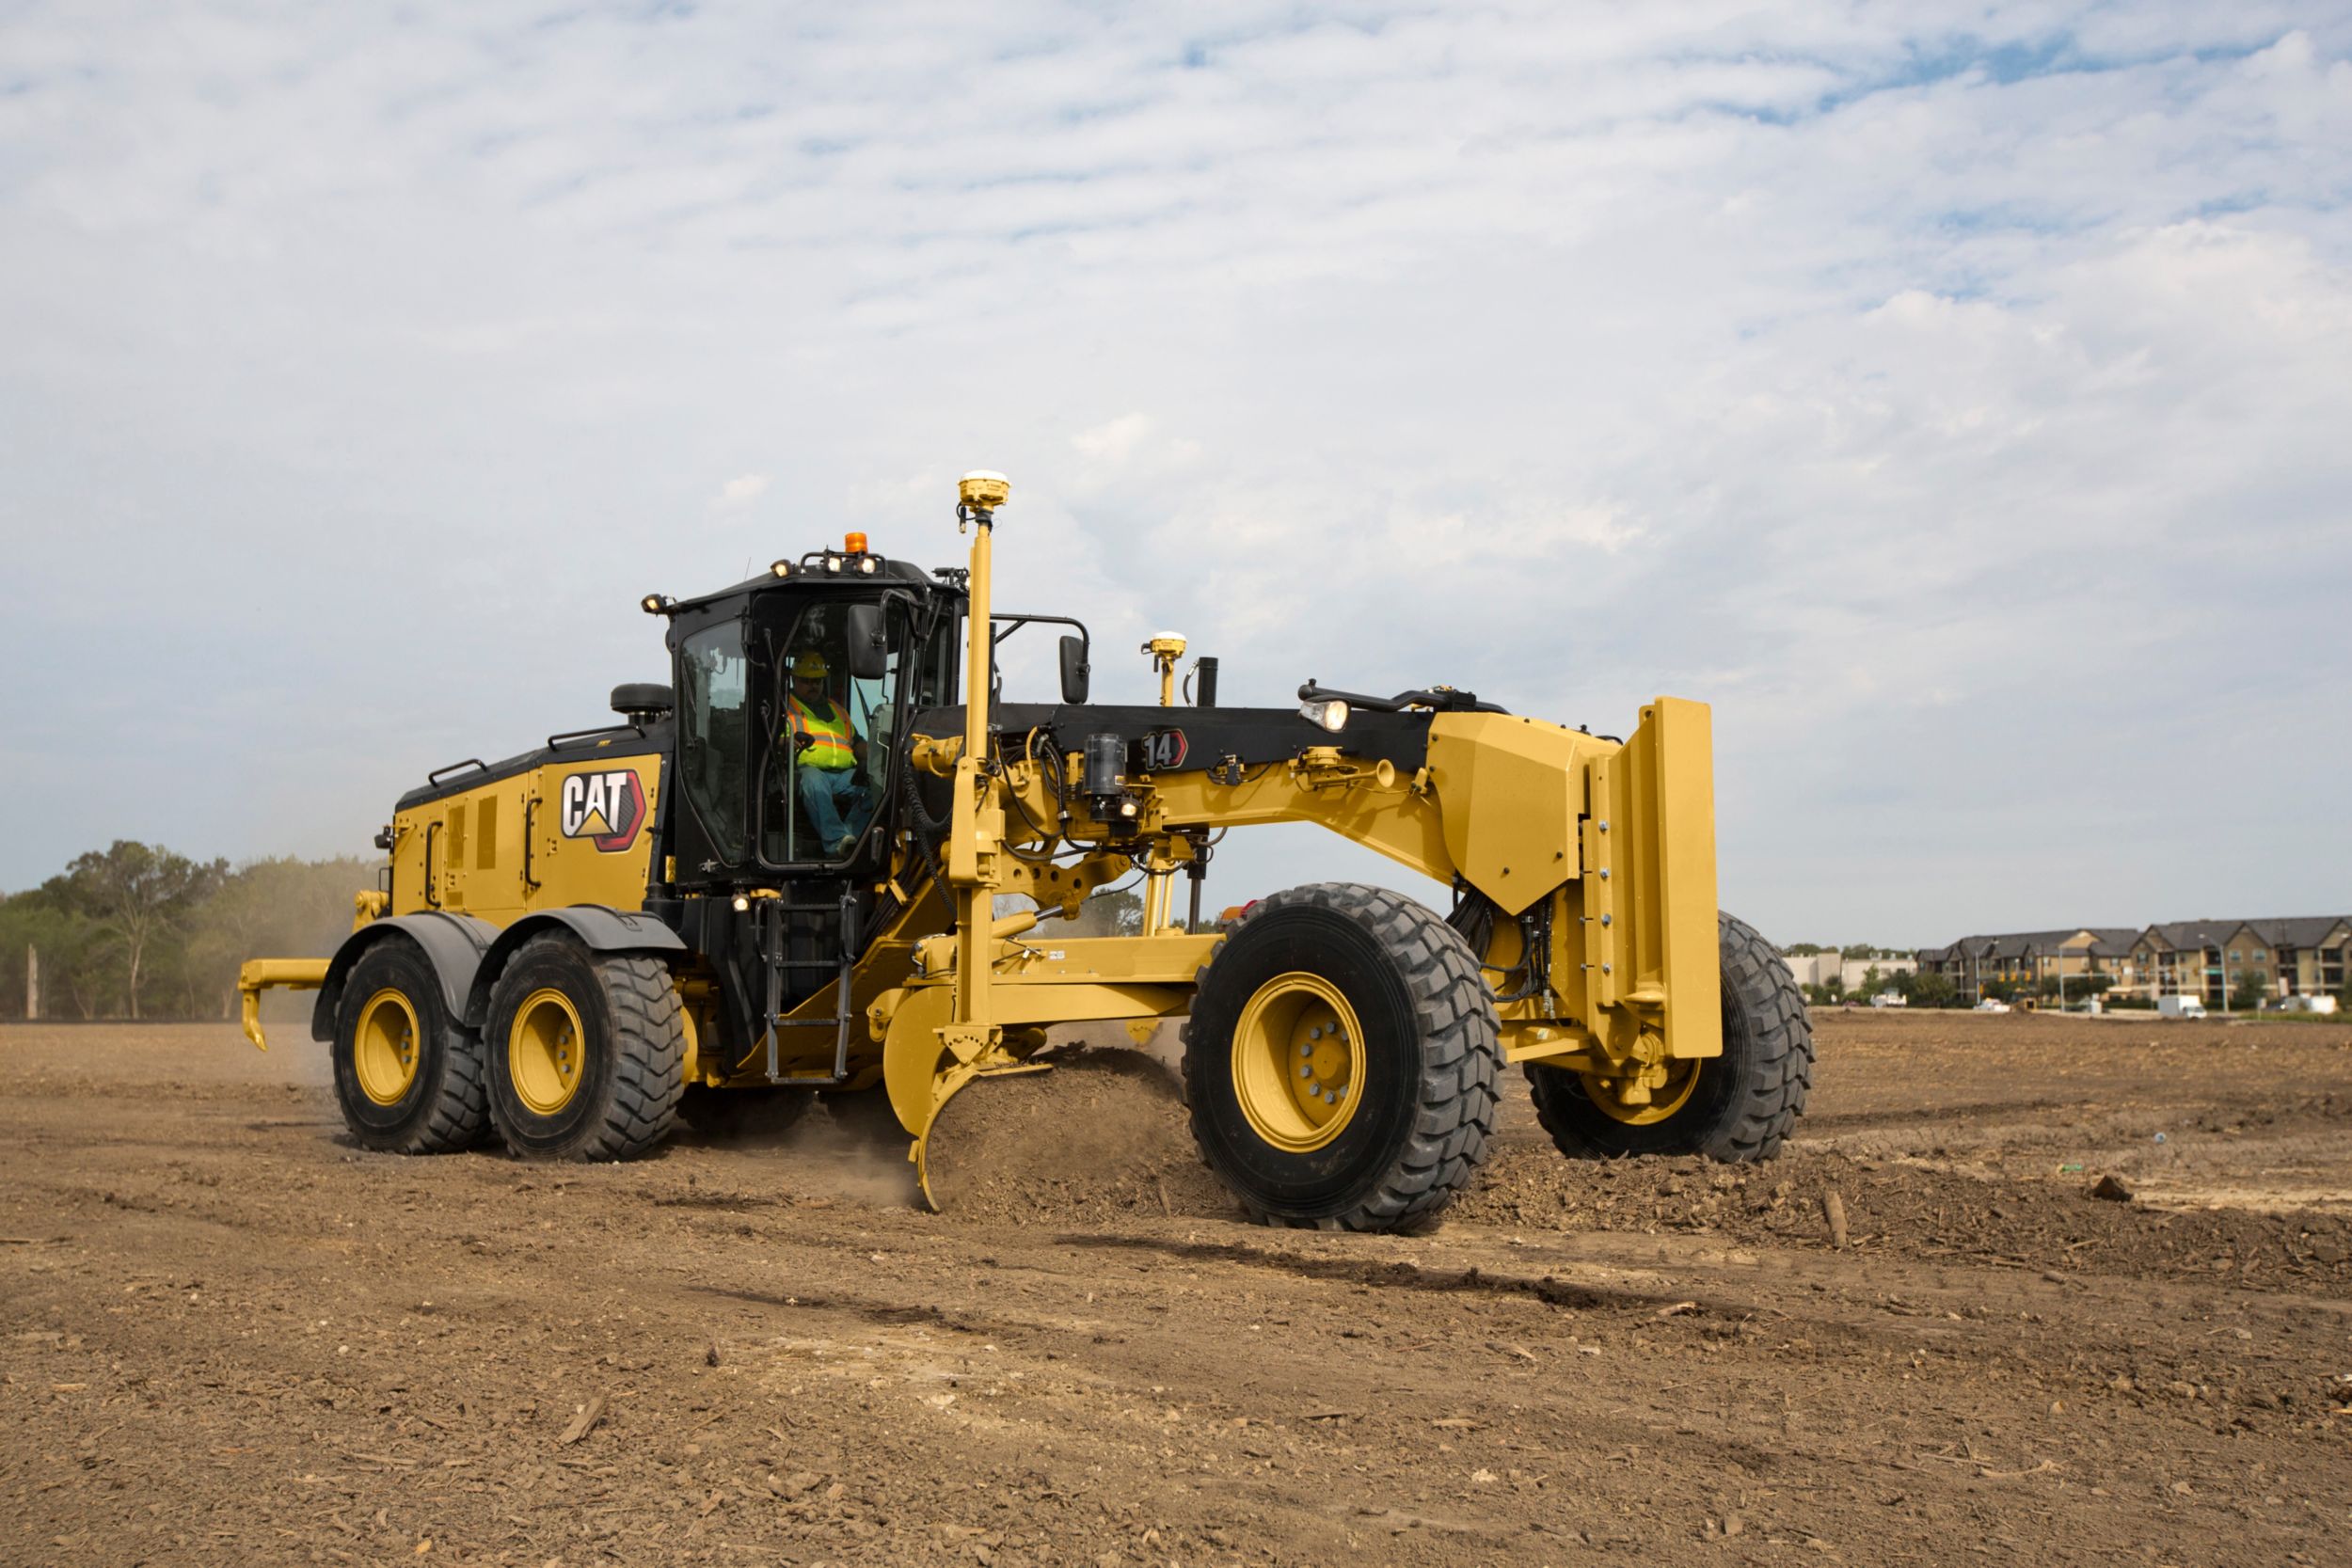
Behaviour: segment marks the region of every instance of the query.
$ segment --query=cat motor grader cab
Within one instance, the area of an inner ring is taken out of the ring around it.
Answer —
[[[1716,905],[1709,710],[1660,697],[1623,741],[1519,714],[1443,686],[1379,700],[1305,684],[1295,708],[1218,707],[1213,660],[1200,661],[1191,703],[1175,701],[1181,637],[1153,638],[1159,705],[1089,705],[1090,634],[1069,617],[995,612],[990,572],[1002,475],[965,478],[956,517],[972,533],[969,566],[930,571],[869,551],[862,534],[701,598],[643,600],[667,626],[674,683],[616,689],[617,726],[549,736],[545,747],[495,764],[469,758],[403,797],[380,839],[389,868],[331,960],[254,959],[240,974],[246,1034],[262,1046],[257,1002],[265,988],[316,989],[311,1034],[330,1045],[337,1099],[353,1136],[366,1148],[424,1154],[498,1139],[517,1155],[609,1160],[646,1150],[673,1129],[758,1100],[881,1088],[907,1132],[926,1196],[935,1194],[928,1136],[948,1099],[977,1079],[1041,1070],[1049,1026],[1184,1016],[1185,1098],[1201,1155],[1252,1214],[1267,1223],[1383,1230],[1429,1217],[1470,1180],[1489,1148],[1503,1067],[1523,1064],[1543,1125],[1569,1156],[1692,1152],[1738,1162],[1772,1155],[1804,1104],[1813,1053],[1804,1005],[1778,953]],[[1275,893],[1217,930],[1200,929],[1200,879],[1216,842],[1234,827],[1314,822],[1452,888],[1449,914],[1381,887],[1327,882]],[[1060,703],[1006,703],[996,691],[998,644],[1036,623],[1059,626]],[[1144,888],[1139,935],[1070,935],[1087,895],[1130,875]]]

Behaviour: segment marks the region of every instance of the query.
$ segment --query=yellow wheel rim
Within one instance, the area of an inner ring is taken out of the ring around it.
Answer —
[[[1239,1106],[1252,1130],[1270,1145],[1292,1153],[1323,1148],[1339,1136],[1357,1112],[1366,1077],[1366,1054],[1361,1027],[1344,995],[1320,975],[1293,971],[1268,979],[1249,999],[1235,1028],[1232,1049],[1232,1073]]]
[[[583,1075],[585,1060],[584,1035],[579,1015],[570,999],[559,990],[546,987],[530,994],[516,1010],[510,1027],[507,1055],[510,1080],[522,1105],[538,1116],[551,1116],[561,1111],[574,1099]]]
[[[388,1107],[397,1105],[407,1094],[414,1082],[421,1043],[421,1031],[414,1006],[403,991],[389,987],[373,994],[362,1006],[354,1040],[353,1066],[361,1091],[375,1104]]]
[[[1685,1057],[1668,1062],[1665,1085],[1653,1090],[1649,1103],[1629,1104],[1621,1098],[1621,1085],[1630,1082],[1589,1073],[1580,1074],[1587,1095],[1595,1106],[1611,1118],[1629,1125],[1648,1125],[1665,1120],[1680,1111],[1692,1097],[1699,1079],[1700,1060]]]

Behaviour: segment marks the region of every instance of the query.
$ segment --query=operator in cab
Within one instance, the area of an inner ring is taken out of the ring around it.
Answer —
[[[800,797],[826,856],[843,855],[858,841],[874,814],[877,802],[861,773],[867,742],[856,731],[846,705],[832,699],[825,687],[832,669],[822,654],[807,650],[793,657],[783,741],[793,749]]]

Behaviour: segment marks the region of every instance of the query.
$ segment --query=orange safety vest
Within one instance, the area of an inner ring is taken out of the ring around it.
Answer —
[[[787,700],[787,735],[811,736],[811,745],[800,754],[800,765],[828,770],[847,770],[856,765],[848,716],[831,703],[824,704],[830,716],[820,719],[793,693]]]

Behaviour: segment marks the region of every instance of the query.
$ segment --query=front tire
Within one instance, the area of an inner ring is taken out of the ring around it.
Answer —
[[[660,1143],[672,1131],[684,1086],[685,1031],[681,1006],[667,966],[650,956],[594,954],[567,934],[548,932],[526,941],[510,958],[491,990],[484,1031],[491,1117],[509,1150],[521,1157],[559,1160],[616,1160],[639,1154]]]
[[[1272,1225],[1369,1231],[1400,1229],[1430,1219],[1472,1178],[1491,1145],[1502,1056],[1493,1002],[1468,944],[1430,909],[1391,891],[1354,884],[1314,884],[1263,899],[1233,927],[1199,973],[1197,996],[1184,1033],[1184,1071],[1193,1134],[1204,1159],[1256,1220]]]
[[[1699,1154],[1724,1163],[1750,1163],[1772,1158],[1802,1114],[1810,1087],[1814,1051],[1806,1005],[1784,958],[1753,927],[1726,913],[1719,913],[1724,1053],[1716,1058],[1685,1059],[1690,1079],[1672,1080],[1661,1097],[1681,1101],[1668,1116],[1643,1123],[1613,1117],[1591,1095],[1579,1072],[1533,1061],[1525,1069],[1538,1118],[1563,1154],[1578,1159]]]
[[[451,1017],[434,967],[420,947],[404,936],[391,935],[376,941],[356,960],[340,994],[331,1053],[336,1099],[354,1140],[372,1150],[427,1155],[464,1149],[480,1141],[489,1127],[480,1042]]]

